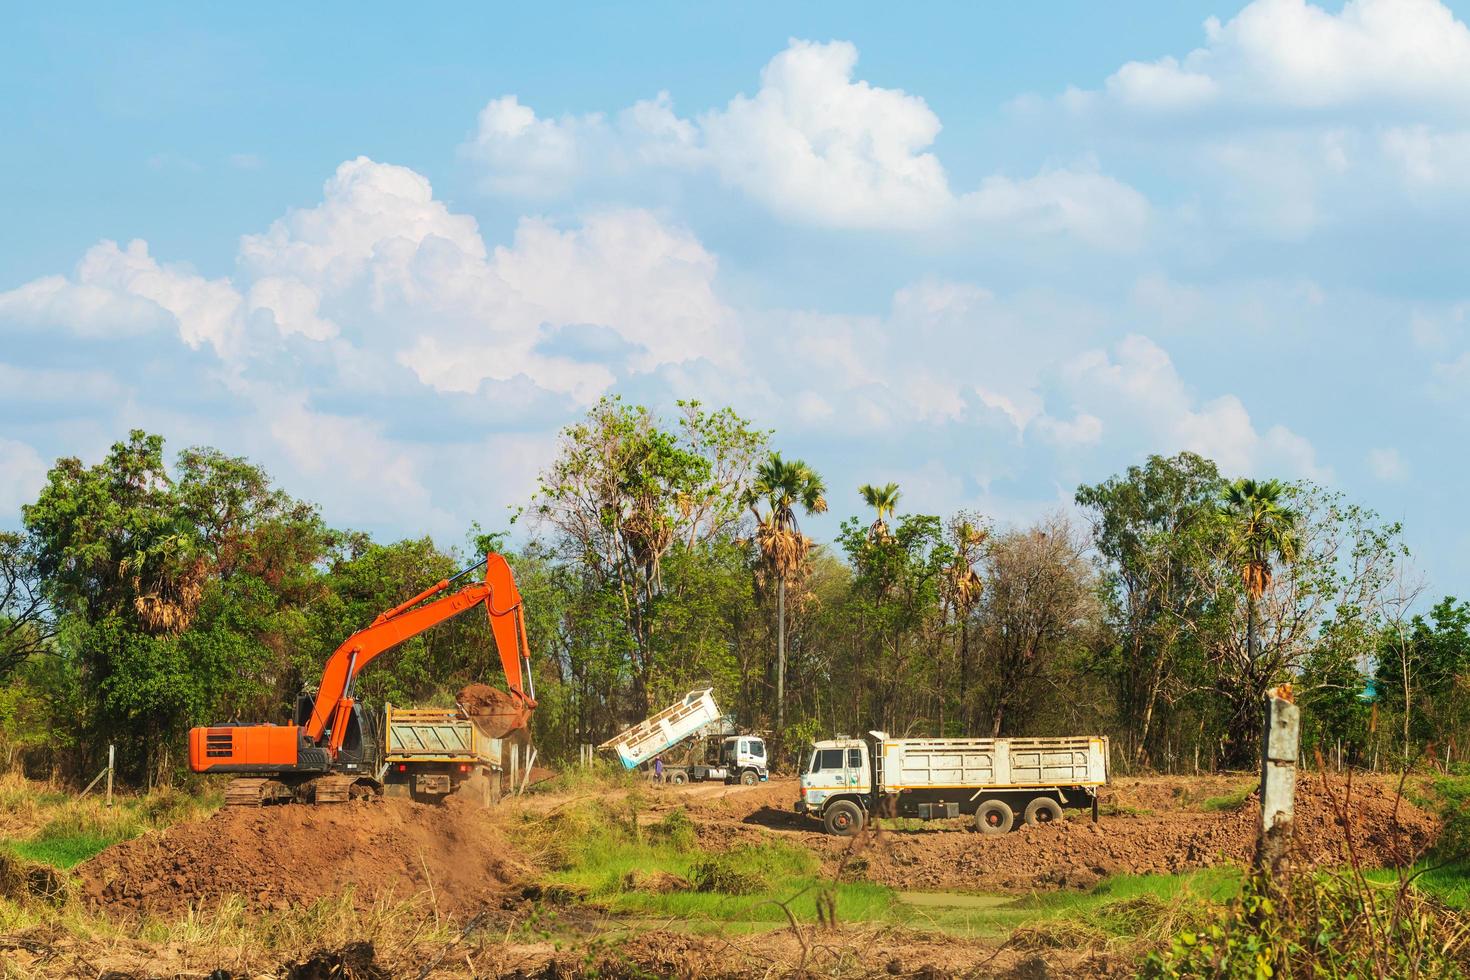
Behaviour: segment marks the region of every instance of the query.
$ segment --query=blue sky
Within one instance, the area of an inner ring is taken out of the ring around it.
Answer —
[[[556,431],[609,391],[667,410],[681,396],[735,406],[828,476],[834,513],[810,526],[822,538],[858,507],[857,483],[900,481],[906,510],[977,509],[1009,523],[1065,507],[1078,482],[1102,480],[1150,452],[1203,451],[1233,473],[1315,479],[1406,523],[1406,537],[1437,591],[1464,592],[1470,535],[1459,504],[1470,357],[1464,268],[1470,201],[1470,36],[1464,7],[1425,0],[1359,0],[1345,5],[1259,0],[1243,4],[859,5],[597,5],[549,11],[475,4],[413,13],[343,3],[244,10],[216,5],[11,10],[0,98],[0,337],[0,523],[13,524],[57,455],[94,459],[133,426],[251,456],[338,525],[458,543],[471,520],[498,527],[554,451]]]

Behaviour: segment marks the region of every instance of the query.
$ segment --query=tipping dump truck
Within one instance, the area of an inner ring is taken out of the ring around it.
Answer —
[[[598,749],[613,751],[625,768],[632,769],[649,764],[660,755],[669,755],[664,770],[665,781],[677,783],[715,779],[752,785],[769,777],[764,739],[751,735],[722,736],[713,732],[724,724],[710,689],[690,691],[681,700],[632,726],[600,745]]]
[[[894,738],[875,730],[863,738],[842,738],[817,742],[803,760],[796,811],[819,817],[828,833],[846,836],[857,834],[871,817],[907,817],[925,820],[972,816],[978,832],[1003,835],[1016,827],[1018,815],[1027,824],[1045,824],[1063,817],[1063,808],[1091,808],[1094,821],[1097,817],[1097,790],[1108,782],[1109,744],[1107,737],[997,738]]]
[[[385,748],[382,781],[384,795],[406,797],[425,802],[441,800],[477,774],[487,777],[487,787],[498,788],[499,781],[496,777],[502,768],[502,739],[486,738],[464,714],[454,709],[403,709],[388,704],[384,709]]]

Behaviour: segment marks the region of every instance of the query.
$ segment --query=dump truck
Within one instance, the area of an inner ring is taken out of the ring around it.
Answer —
[[[409,639],[461,614],[484,611],[507,679],[505,697],[492,710],[477,714],[473,722],[492,738],[527,730],[536,705],[522,602],[510,565],[502,555],[489,552],[484,559],[386,611],[342,642],[327,660],[317,690],[300,695],[290,723],[223,724],[197,727],[189,732],[189,763],[194,772],[235,776],[225,789],[226,805],[253,805],[282,802],[327,803],[380,796],[383,790],[384,737],[382,713],[367,709],[354,694],[354,684],[361,672],[376,658]],[[485,578],[446,595],[452,583],[483,566]]]
[[[503,740],[485,737],[463,713],[456,709],[425,709],[399,708],[387,703],[384,708],[383,725],[385,736],[382,782],[384,795],[411,798],[423,802],[439,801],[476,775],[486,776],[486,786],[491,791],[499,788],[499,775],[502,770]]]
[[[1034,825],[1060,820],[1065,808],[1091,808],[1094,821],[1097,817],[1097,789],[1107,783],[1109,774],[1109,740],[1102,736],[1031,738],[893,738],[881,731],[870,731],[865,738],[841,738],[816,742],[803,759],[796,811],[819,818],[828,834],[848,836],[858,833],[872,817],[906,817],[924,820],[973,817],[975,829],[984,834],[1005,834],[1021,821]]]
[[[625,768],[632,769],[651,764],[655,758],[665,755],[664,780],[674,783],[694,782],[715,779],[752,785],[769,777],[764,739],[753,735],[724,735],[724,721],[709,689],[690,691],[677,702],[626,729],[600,745],[598,749],[614,752]]]

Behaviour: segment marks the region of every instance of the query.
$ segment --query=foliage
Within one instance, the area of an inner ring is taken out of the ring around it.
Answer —
[[[1470,719],[1470,606],[1450,599],[1415,617],[1398,525],[1311,483],[1224,479],[1213,462],[1191,453],[1153,457],[1075,493],[1091,534],[1056,516],[1000,527],[978,512],[900,514],[897,483],[858,487],[873,516],[847,520],[829,545],[811,541],[799,524],[827,507],[827,488],[814,465],[770,451],[770,435],[729,410],[682,402],[671,417],[609,397],[564,431],[514,537],[473,524],[465,537],[470,559],[426,536],[391,542],[326,526],[312,505],[293,499],[253,462],[200,446],[167,458],[162,437],[135,430],[94,463],[61,458],[24,514],[24,533],[0,534],[0,725],[0,764],[73,781],[90,778],[115,742],[126,782],[155,785],[178,780],[186,729],[201,722],[284,720],[333,650],[377,616],[492,550],[508,554],[523,595],[538,699],[534,736],[542,759],[557,764],[692,689],[708,687],[739,726],[766,732],[779,765],[811,739],[877,728],[914,735],[1108,733],[1120,768],[1251,764],[1263,691],[1285,681],[1298,686],[1307,746],[1361,765],[1399,748],[1405,758],[1453,762]],[[497,681],[501,666],[483,617],[464,616],[404,642],[365,670],[355,689],[369,704],[449,704],[464,683]]]
[[[1149,977],[1256,978],[1306,976],[1379,977],[1464,977],[1470,964],[1466,925],[1461,916],[1424,896],[1404,881],[1380,886],[1352,873],[1295,874],[1283,889],[1275,889],[1258,876],[1249,878],[1239,898],[1219,910],[1208,925],[1178,931],[1167,950],[1149,956],[1143,975]]]

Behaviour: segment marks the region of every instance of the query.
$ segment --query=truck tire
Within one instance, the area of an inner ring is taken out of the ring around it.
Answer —
[[[823,815],[824,827],[828,833],[837,836],[854,836],[861,830],[864,822],[862,810],[857,804],[848,800],[840,800],[828,806]]]
[[[981,803],[975,814],[975,826],[980,833],[988,835],[1002,835],[1009,832],[1014,827],[1015,813],[1005,801],[993,799]]]
[[[1026,824],[1031,826],[1048,825],[1062,820],[1063,814],[1062,808],[1056,800],[1048,797],[1036,797],[1025,807],[1024,818]]]
[[[755,770],[747,769],[741,773],[740,782],[742,785],[751,786],[756,785],[759,781],[759,775]]]
[[[688,780],[687,775],[683,772],[675,772],[670,777],[669,782],[674,785],[684,785]]]

